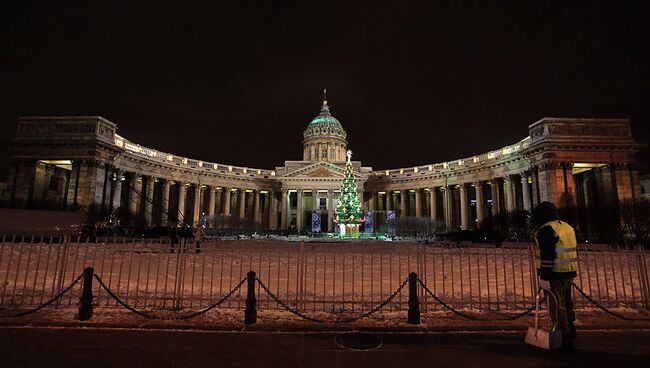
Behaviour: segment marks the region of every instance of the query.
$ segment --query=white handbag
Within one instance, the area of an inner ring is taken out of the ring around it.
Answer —
[[[540,297],[540,293],[542,293],[544,289],[540,288],[536,296],[535,315],[535,327],[529,327],[525,338],[525,342],[531,345],[547,350],[556,350],[562,348],[562,331],[557,330],[557,324],[555,323],[550,331],[545,330],[539,327]],[[553,293],[549,291],[546,295],[551,295],[556,301],[555,306],[556,322],[558,316],[557,299]]]

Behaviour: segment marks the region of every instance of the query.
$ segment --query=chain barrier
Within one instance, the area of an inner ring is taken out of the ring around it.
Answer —
[[[572,286],[586,299],[591,303],[603,311],[613,316],[624,320],[633,321],[650,321],[650,318],[634,318],[625,316],[616,312],[612,311],[605,307],[601,304],[596,301],[585,292],[584,290],[574,283],[572,283]]]
[[[454,313],[464,318],[475,321],[502,321],[515,320],[520,318],[526,315],[535,310],[535,306],[530,307],[523,311],[514,315],[502,318],[491,319],[487,319],[475,317],[462,312],[452,307],[446,303],[431,291],[426,285],[423,281],[417,278],[417,282],[423,287],[427,294],[440,304],[445,308]]]
[[[374,308],[355,317],[341,320],[334,320],[336,321],[318,319],[307,315],[292,307],[287,304],[274,294],[271,291],[260,279],[256,277],[256,280],[267,294],[276,302],[286,310],[299,317],[312,322],[321,323],[351,323],[367,317],[375,313],[380,310],[393,300],[405,286],[409,282],[406,278],[399,287],[385,300]]]
[[[32,309],[15,314],[11,315],[0,315],[0,318],[15,318],[24,316],[29,314],[34,313],[48,306],[53,303],[59,299],[73,288],[83,277],[83,273],[73,280],[71,284],[51,299],[37,307]]]
[[[221,304],[231,297],[243,284],[247,279],[243,279],[227,294],[208,307],[202,310],[185,315],[179,316],[171,316],[167,317],[154,315],[138,310],[127,304],[122,300],[108,288],[97,274],[92,275],[107,293],[111,297],[117,301],[121,306],[134,313],[143,317],[156,320],[186,320],[208,312]]]

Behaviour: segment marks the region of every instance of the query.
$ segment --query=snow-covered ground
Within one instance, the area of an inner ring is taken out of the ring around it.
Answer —
[[[168,243],[136,242],[96,244],[74,243],[63,245],[5,243],[0,245],[0,306],[39,305],[65,287],[88,266],[92,266],[105,283],[128,304],[147,310],[195,309],[206,307],[230,291],[251,269],[281,299],[303,311],[311,313],[358,313],[374,307],[390,296],[408,276],[408,272],[415,272],[434,293],[453,306],[467,310],[522,310],[533,303],[535,284],[533,250],[526,244],[505,248],[482,247],[458,248],[399,242],[368,241],[343,243],[308,243],[261,239],[229,240],[202,243],[200,253],[196,253],[192,242],[184,253],[172,252]],[[594,251],[580,251],[580,272],[576,283],[602,303],[612,307],[640,307],[643,300],[642,282],[648,273],[649,255],[633,251]],[[386,308],[386,312],[396,312],[407,309],[408,290],[406,286]],[[258,310],[271,311],[280,307],[257,286]],[[94,293],[98,305],[106,307],[117,305],[95,282]],[[243,308],[246,291],[243,287],[223,306],[227,308]],[[423,312],[434,312],[442,309],[418,288]],[[81,283],[61,300],[61,305],[76,305],[81,288]],[[581,297],[576,297],[579,306],[586,305]]]

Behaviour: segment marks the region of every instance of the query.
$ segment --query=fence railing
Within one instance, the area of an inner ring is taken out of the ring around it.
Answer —
[[[416,272],[429,289],[454,308],[487,311],[513,311],[526,309],[532,304],[537,285],[534,266],[534,249],[527,243],[503,247],[459,247],[445,243],[425,244],[380,242],[354,242],[341,244],[270,242],[252,240],[216,242],[205,242],[197,249],[193,241],[173,247],[167,240],[121,239],[104,239],[94,242],[84,239],[25,238],[5,237],[0,245],[0,307],[39,305],[64,289],[88,265],[124,301],[135,308],[157,310],[199,309],[224,296],[251,270],[281,299],[306,312],[361,312],[375,306],[387,298],[411,272]],[[650,261],[648,253],[641,248],[611,250],[605,247],[592,247],[579,250],[579,272],[575,283],[605,307],[650,308],[648,280]],[[258,309],[281,309],[280,305],[257,286]],[[103,290],[94,286],[95,305],[109,307],[118,305],[114,298],[109,298]],[[245,304],[245,293],[240,289],[221,307],[243,309]],[[408,306],[408,294],[399,293],[384,310],[405,310]],[[81,284],[55,303],[62,306],[76,305],[81,291]],[[417,286],[423,311],[440,310],[440,305],[425,297],[423,287]],[[587,301],[577,296],[577,307],[587,306]]]

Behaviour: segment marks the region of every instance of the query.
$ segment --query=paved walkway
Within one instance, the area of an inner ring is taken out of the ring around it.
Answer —
[[[576,353],[548,352],[523,344],[523,332],[425,333],[377,333],[383,342],[382,346],[373,351],[351,351],[338,346],[333,342],[336,332],[241,332],[178,330],[142,330],[106,328],[2,327],[0,331],[0,366],[5,367],[299,367],[315,368],[320,367],[499,367],[645,367],[650,361],[650,330],[632,330],[586,331],[581,333]]]

